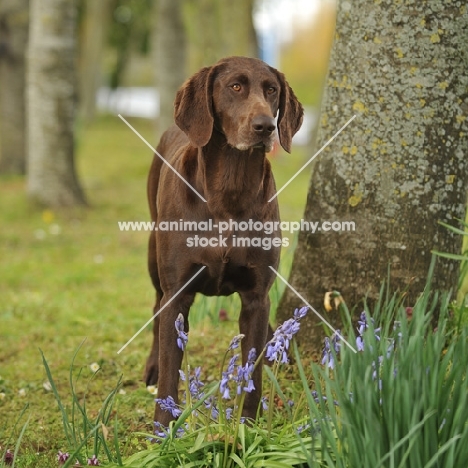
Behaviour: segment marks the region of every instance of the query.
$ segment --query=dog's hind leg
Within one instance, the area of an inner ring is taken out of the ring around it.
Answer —
[[[160,320],[159,315],[153,319],[153,342],[150,354],[147,360],[146,365],[144,379],[147,385],[156,385],[158,381],[159,369],[159,328]],[[150,235],[148,253],[148,268],[151,279],[156,292],[156,298],[155,305],[153,309],[153,316],[159,311],[163,293],[160,285],[156,257],[156,247],[155,232],[153,231]]]
[[[178,394],[179,372],[182,363],[183,351],[179,348],[177,340],[178,336],[175,324],[177,318],[181,313],[184,318],[184,329],[188,333],[188,315],[190,307],[195,297],[195,293],[189,292],[181,292],[176,297],[171,293],[165,294],[160,307],[165,307],[160,316],[159,337],[159,347],[160,345],[159,361],[158,399],[166,399],[171,396],[177,406],[178,402]],[[167,409],[163,408],[157,403],[155,409],[155,420],[167,427],[171,420],[176,419],[176,415]],[[170,297],[174,297],[172,301]]]

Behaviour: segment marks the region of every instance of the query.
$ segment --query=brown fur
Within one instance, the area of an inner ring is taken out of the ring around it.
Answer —
[[[303,110],[282,74],[258,59],[230,56],[211,67],[203,68],[186,82],[177,93],[175,104],[175,124],[163,134],[157,150],[208,202],[204,202],[155,155],[149,174],[148,196],[152,221],[205,221],[211,219],[215,223],[232,219],[238,222],[250,219],[263,222],[280,220],[276,198],[269,204],[268,200],[277,192],[266,152],[272,148],[275,126],[274,119],[278,113],[278,134],[281,145],[289,153],[292,137],[302,124]],[[176,342],[175,319],[182,312],[187,330],[189,309],[197,292],[207,295],[229,295],[235,292],[239,293],[242,305],[239,322],[240,332],[246,336],[242,342],[242,358],[245,363],[249,349],[255,348],[259,354],[267,341],[269,306],[268,293],[275,276],[267,266],[278,267],[280,246],[267,250],[257,247],[231,247],[232,234],[248,237],[267,236],[262,232],[223,233],[229,238],[228,247],[187,247],[187,238],[198,234],[205,237],[218,237],[218,232],[169,232],[160,230],[151,233],[149,244],[149,271],[156,293],[155,314],[204,265],[205,270],[154,319],[154,342],[146,366],[146,384],[158,384],[158,398],[173,397],[176,402],[182,353]],[[255,417],[261,394],[261,365],[253,374],[255,390],[246,396],[243,415],[250,418]],[[156,404],[155,419],[166,426],[173,417]],[[270,237],[281,237],[281,232],[275,232]]]

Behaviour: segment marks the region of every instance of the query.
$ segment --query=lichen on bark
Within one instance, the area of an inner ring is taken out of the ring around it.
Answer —
[[[453,224],[465,216],[468,181],[468,49],[468,12],[464,2],[438,0],[426,1],[355,0],[339,2],[336,35],[331,57],[317,145],[319,147],[355,113],[357,118],[319,157],[312,175],[304,218],[315,221],[352,220],[356,225],[356,232],[337,232],[301,233],[294,258],[290,282],[319,309],[326,291],[336,289],[341,292],[349,306],[355,306],[366,296],[371,300],[376,298],[390,266],[392,290],[407,291],[406,303],[411,306],[424,286],[432,249],[459,253],[461,240],[439,225],[438,220]],[[457,282],[457,264],[439,260],[435,276],[435,287],[444,290],[454,289]],[[303,332],[311,349],[318,351],[323,334],[316,318],[311,314]],[[282,299],[278,313],[280,319],[301,302],[288,290]],[[331,321],[339,325],[338,317],[330,316]]]

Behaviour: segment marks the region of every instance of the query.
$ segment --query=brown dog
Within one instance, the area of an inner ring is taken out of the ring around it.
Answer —
[[[230,230],[221,233],[204,231],[202,227],[194,231],[158,230],[151,233],[149,244],[149,272],[157,294],[154,312],[164,308],[154,321],[154,342],[146,366],[146,384],[158,384],[158,399],[172,396],[177,403],[179,372],[183,352],[178,348],[175,321],[180,313],[184,315],[187,332],[189,309],[197,292],[207,295],[229,295],[235,292],[239,293],[242,305],[239,322],[240,332],[246,336],[242,342],[242,357],[245,364],[250,349],[255,348],[259,354],[266,344],[269,312],[269,290],[274,280],[274,274],[269,267],[278,265],[282,233],[277,229],[269,236],[262,231],[236,232],[232,222],[259,223],[279,220],[277,200],[267,201],[277,193],[270,165],[264,154],[272,149],[276,129],[275,118],[278,113],[278,136],[282,147],[289,152],[292,138],[302,124],[303,109],[282,74],[258,59],[229,56],[211,67],[203,68],[186,82],[177,93],[175,104],[175,124],[163,134],[157,150],[196,192],[155,155],[148,179],[148,197],[152,220],[159,224],[163,222],[196,222],[229,223]],[[243,416],[255,418],[261,395],[261,365],[253,374],[255,390],[246,395]],[[154,420],[167,426],[173,418],[170,412],[161,409],[157,403]],[[206,267],[190,283],[185,285],[202,267]],[[239,247],[238,235],[245,239]],[[205,243],[197,241],[205,236]]]

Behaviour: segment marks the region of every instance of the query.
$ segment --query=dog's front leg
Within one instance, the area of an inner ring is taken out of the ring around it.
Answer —
[[[239,325],[240,333],[246,335],[242,341],[242,360],[244,365],[247,361],[250,349],[255,348],[257,358],[262,351],[266,343],[269,320],[269,314],[270,302],[268,294],[261,296],[257,293],[241,293],[242,307],[239,320]],[[254,371],[252,379],[254,384],[255,389],[246,395],[242,415],[247,418],[255,419],[262,394],[262,370],[263,362],[260,362]]]
[[[158,389],[157,398],[166,400],[169,396],[173,398],[175,405],[178,405],[178,394],[179,372],[181,365],[183,355],[183,351],[178,347],[177,340],[177,332],[175,326],[176,319],[180,313],[184,316],[185,326],[185,331],[188,332],[188,316],[189,310],[194,298],[194,294],[181,293],[162,310],[159,319],[159,368]],[[167,409],[163,409],[159,403],[156,403],[154,419],[158,422],[167,427],[172,420],[176,419],[173,412]],[[161,310],[169,300],[171,296],[165,294],[161,303]]]

